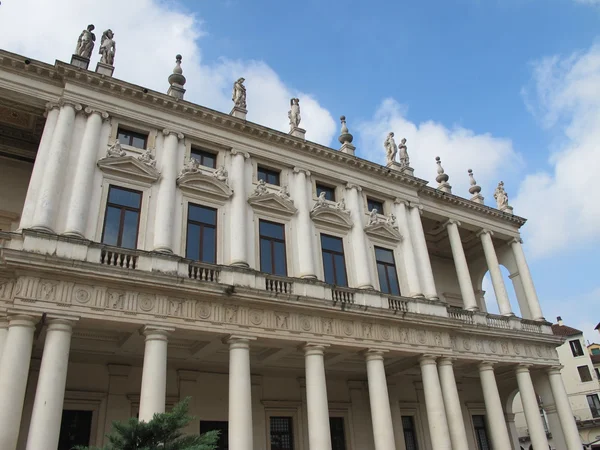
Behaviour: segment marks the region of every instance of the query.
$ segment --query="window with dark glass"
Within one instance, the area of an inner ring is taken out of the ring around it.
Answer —
[[[405,442],[406,450],[418,450],[417,436],[415,427],[414,418],[413,416],[402,416],[402,421],[403,431]]]
[[[325,185],[318,183],[316,183],[316,189],[317,197],[319,197],[324,191],[325,195],[325,199],[329,200],[330,201],[335,201],[335,188]]]
[[[114,186],[110,186],[108,196],[102,238],[102,243],[127,248],[137,248],[137,243],[139,222],[142,196],[141,192]]]
[[[473,415],[472,417],[478,448],[480,450],[491,450],[491,446],[488,437],[486,425],[484,415]]]
[[[400,295],[400,291],[395,262],[393,251],[391,250],[378,247],[375,247],[375,253],[379,280],[381,292],[393,295]]]
[[[332,450],[346,450],[345,438],[344,421],[344,417],[330,417],[330,432],[331,438]]]
[[[145,149],[147,144],[147,134],[132,131],[119,127],[117,133],[117,139],[121,145],[127,145],[141,149]]]
[[[596,377],[600,382],[600,369],[596,367],[595,369],[594,367],[595,375],[596,373]]]
[[[337,237],[321,234],[321,243],[325,282],[331,284],[339,286],[348,286],[347,280],[345,262],[343,243],[342,239]]]
[[[88,446],[90,443],[91,430],[93,411],[71,410],[63,410],[60,428],[58,445],[57,450],[70,450],[78,446]]]
[[[575,339],[577,340],[570,340],[569,343],[573,356],[577,357],[579,356],[583,356],[584,354],[583,349],[581,343],[579,339]]]
[[[259,223],[260,247],[260,259],[261,271],[277,275],[286,276],[287,272],[285,238],[285,232],[284,225],[262,220]]]
[[[271,450],[294,450],[293,422],[291,417],[271,416],[270,419],[270,438]]]
[[[384,211],[383,202],[368,197],[367,200],[367,207],[369,212],[370,212],[374,209],[376,209],[379,214],[384,214]]]
[[[581,381],[584,382],[592,381],[592,377],[588,365],[583,365],[585,366],[578,366],[577,369],[578,370]]]
[[[219,438],[215,450],[228,450],[228,421],[206,421],[202,420],[204,421],[200,421],[200,434],[202,434],[211,431],[219,431]]]
[[[600,355],[600,348],[592,348],[591,350],[591,354],[594,355]]]
[[[257,171],[257,176],[258,180],[264,180],[266,183],[274,185],[280,185],[280,172],[276,170],[270,169],[260,166],[258,166]]]
[[[192,146],[190,153],[191,158],[195,159],[200,165],[212,168],[216,168],[216,154]]]
[[[188,206],[187,232],[186,241],[186,257],[193,260],[216,264],[216,236],[217,210],[215,209],[189,203]]]
[[[599,418],[600,416],[600,400],[598,396],[598,394],[592,394],[586,396],[593,418]]]

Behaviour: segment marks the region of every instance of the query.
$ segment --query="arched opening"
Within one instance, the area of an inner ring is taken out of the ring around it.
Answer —
[[[487,312],[494,314],[500,314],[498,303],[493,286],[489,271],[487,271],[483,277],[481,287],[481,291],[484,299]],[[523,311],[522,311],[517,297],[517,293],[512,280],[511,280],[509,271],[504,266],[500,265],[500,269],[502,274],[502,278],[507,292],[511,307],[511,309],[516,316],[523,317]]]

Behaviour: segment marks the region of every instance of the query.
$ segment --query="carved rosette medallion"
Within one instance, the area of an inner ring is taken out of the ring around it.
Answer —
[[[465,350],[469,351],[471,349],[472,345],[471,340],[468,338],[463,338],[463,345],[465,349]]]
[[[497,342],[493,341],[489,341],[489,345],[488,343],[491,352],[493,353],[497,353],[498,349],[498,345]]]
[[[75,288],[74,293],[74,297],[76,301],[76,302],[84,304],[89,302],[91,300],[91,296],[90,291],[85,288],[79,286]]]
[[[417,339],[420,344],[426,344],[427,338],[427,336],[426,331],[422,330],[419,330],[417,333]]]
[[[390,327],[386,326],[382,326],[380,330],[381,330],[381,337],[385,340],[390,340],[392,336],[391,335],[391,331]]]
[[[196,316],[201,319],[208,319],[211,315],[211,308],[210,304],[203,302],[198,302],[196,305]]]
[[[520,355],[521,353],[521,348],[519,344],[518,343],[514,343],[513,345],[514,347],[514,351],[516,355]]]
[[[145,294],[140,294],[138,298],[138,305],[141,310],[147,312],[151,311],[154,307],[154,300],[151,295]]]
[[[343,321],[342,325],[342,329],[345,335],[348,336],[352,336],[354,332],[354,323],[350,321]]]
[[[249,311],[249,317],[250,323],[254,324],[252,325],[258,326],[262,324],[263,320],[264,314],[263,310],[254,310],[254,309]]]
[[[302,329],[303,330],[308,332],[309,331],[312,329],[312,322],[310,317],[306,316],[301,316],[300,319],[300,326]]]

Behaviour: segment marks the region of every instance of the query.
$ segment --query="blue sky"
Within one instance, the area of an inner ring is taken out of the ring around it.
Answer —
[[[407,138],[416,176],[435,182],[435,156],[440,156],[456,195],[468,196],[466,168],[472,168],[489,205],[493,205],[493,187],[503,179],[516,213],[530,219],[523,229],[526,250],[546,318],[552,321],[560,314],[571,326],[583,328],[589,340],[600,341],[593,328],[600,320],[600,282],[595,265],[600,241],[600,203],[595,192],[600,176],[600,0],[475,0],[367,1],[328,2],[312,0],[297,3],[273,1],[174,1],[140,0],[135,2],[78,0],[4,0],[0,8],[0,47],[49,62],[59,59],[68,61],[80,30],[89,22],[97,24],[97,35],[110,26],[115,32],[117,49],[115,77],[165,92],[176,52],[183,54],[183,70],[188,79],[186,99],[229,113],[231,82],[242,75],[247,79],[249,119],[286,131],[288,98],[299,95],[308,139],[338,148],[339,116],[344,114],[355,137],[358,155],[382,163],[385,159],[381,143],[389,130]],[[26,28],[19,19],[25,15],[29,18]]]

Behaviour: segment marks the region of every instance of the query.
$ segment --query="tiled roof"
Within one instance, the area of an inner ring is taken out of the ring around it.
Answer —
[[[581,334],[583,334],[583,332],[574,328],[565,325],[553,324],[552,326],[552,330],[554,335],[566,337]]]

